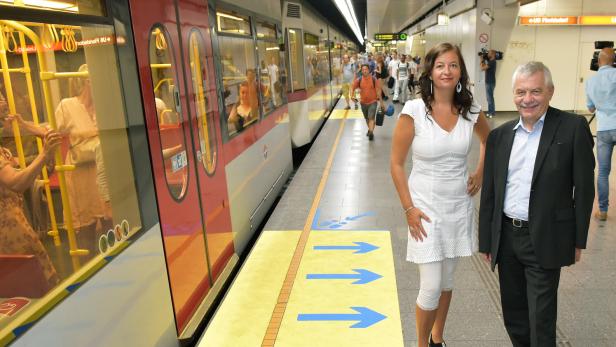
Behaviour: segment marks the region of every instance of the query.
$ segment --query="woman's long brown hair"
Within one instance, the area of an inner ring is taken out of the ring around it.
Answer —
[[[431,83],[432,85],[431,74],[436,60],[440,55],[453,50],[457,55],[460,63],[461,73],[460,82],[462,86],[462,91],[454,93],[453,105],[458,113],[465,119],[470,120],[467,116],[473,102],[473,96],[468,88],[469,80],[469,76],[459,47],[448,43],[442,43],[429,50],[424,59],[424,65],[423,70],[419,79],[420,93],[428,114],[432,114],[432,109],[431,105],[434,100],[433,92],[431,92]]]

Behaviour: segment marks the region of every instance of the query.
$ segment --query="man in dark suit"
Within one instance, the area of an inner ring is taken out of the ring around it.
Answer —
[[[479,250],[494,269],[498,263],[502,306],[505,326],[514,346],[530,346],[535,347],[556,346],[557,294],[561,267],[571,265],[580,260],[581,252],[586,246],[589,223],[594,197],[594,170],[593,141],[588,124],[583,117],[561,111],[549,106],[554,90],[550,70],[540,62],[530,62],[518,67],[513,76],[514,101],[521,118],[506,123],[491,132],[487,140],[479,222]]]

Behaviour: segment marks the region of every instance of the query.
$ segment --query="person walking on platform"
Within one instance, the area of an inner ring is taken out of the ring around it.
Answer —
[[[353,83],[355,75],[355,65],[350,62],[349,56],[345,54],[343,57],[342,68],[342,93],[345,99],[346,103],[345,111],[350,109],[350,98],[354,97],[350,94],[351,88],[351,84]]]
[[[421,98],[407,102],[401,112],[393,134],[390,168],[392,177],[402,205],[408,227],[407,260],[419,265],[420,288],[416,303],[416,329],[419,347],[445,346],[443,339],[445,323],[452,295],[454,273],[459,257],[471,256],[476,249],[473,197],[481,187],[485,144],[489,131],[488,123],[469,90],[469,77],[460,49],[448,43],[442,43],[430,50],[425,58],[424,70],[420,78]],[[480,142],[480,155],[476,170],[469,175],[467,167],[467,156],[470,151],[473,134],[477,135]],[[408,150],[411,148],[413,165],[408,181],[404,170]]]
[[[410,63],[406,61],[406,56],[402,55],[399,62],[398,62],[395,70],[396,72],[396,84],[398,87],[396,88],[393,101],[396,102],[400,101],[403,105],[407,101],[409,93],[409,89],[408,85],[410,76]]]
[[[380,85],[382,90],[381,92],[381,96],[384,100],[388,100],[387,91],[387,82],[389,78],[389,72],[387,66],[384,61],[383,55],[378,53],[376,60],[375,77],[380,81]]]
[[[479,220],[479,250],[493,269],[498,265],[502,309],[505,326],[514,347],[556,347],[557,296],[561,267],[572,265],[580,260],[582,249],[586,247],[588,230],[594,197],[594,172],[593,141],[587,121],[584,117],[565,112],[548,106],[555,90],[549,69],[540,62],[531,62],[518,66],[513,75],[513,98],[520,117],[504,124],[491,132],[487,140]]]
[[[381,84],[379,80],[370,73],[370,68],[368,64],[365,64],[361,66],[362,76],[356,79],[353,84],[351,95],[354,95],[356,89],[360,89],[360,103],[363,115],[366,121],[368,128],[367,136],[371,142],[374,137],[375,120],[377,109],[377,100],[380,104],[381,109],[385,109],[381,93]],[[358,102],[356,98],[354,98],[354,102]]]
[[[488,59],[486,60],[482,60],[480,64],[480,69],[485,72],[485,80],[486,94],[488,105],[488,109],[487,118],[494,118],[495,113],[494,91],[496,82],[495,78],[496,70],[496,50],[490,50],[487,55]]]
[[[595,214],[595,218],[601,221],[607,220],[607,215],[609,199],[609,176],[611,168],[611,159],[614,146],[616,143],[616,68],[613,67],[614,59],[614,52],[612,48],[605,48],[600,51],[598,59],[599,67],[597,74],[589,79],[586,84],[587,106],[590,112],[596,112],[597,122],[597,159],[599,168],[597,182],[598,199],[599,211]]]
[[[397,78],[397,72],[398,66],[400,62],[397,52],[393,52],[392,57],[392,58],[387,64],[388,71],[391,78],[394,78],[394,83],[393,90],[389,91],[391,92],[389,93],[394,95],[393,103],[398,102],[398,96],[397,98],[399,86]]]

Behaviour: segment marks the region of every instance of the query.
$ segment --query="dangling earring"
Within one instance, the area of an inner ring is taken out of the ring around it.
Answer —
[[[456,87],[456,92],[459,93],[462,91],[462,86],[460,82],[461,81],[459,81]]]
[[[433,94],[433,83],[431,79],[430,86],[430,94]]]

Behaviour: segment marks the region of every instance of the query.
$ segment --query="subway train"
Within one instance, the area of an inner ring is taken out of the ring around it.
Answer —
[[[103,345],[126,346],[176,345],[192,339],[220,297],[261,222],[293,170],[292,149],[311,143],[340,92],[341,55],[357,52],[357,45],[304,1],[128,0],[0,0],[0,77],[1,170],[7,166],[25,170],[45,148],[40,136],[50,129],[60,133],[61,143],[26,192],[17,195],[7,181],[0,184],[0,343],[29,346]]]

